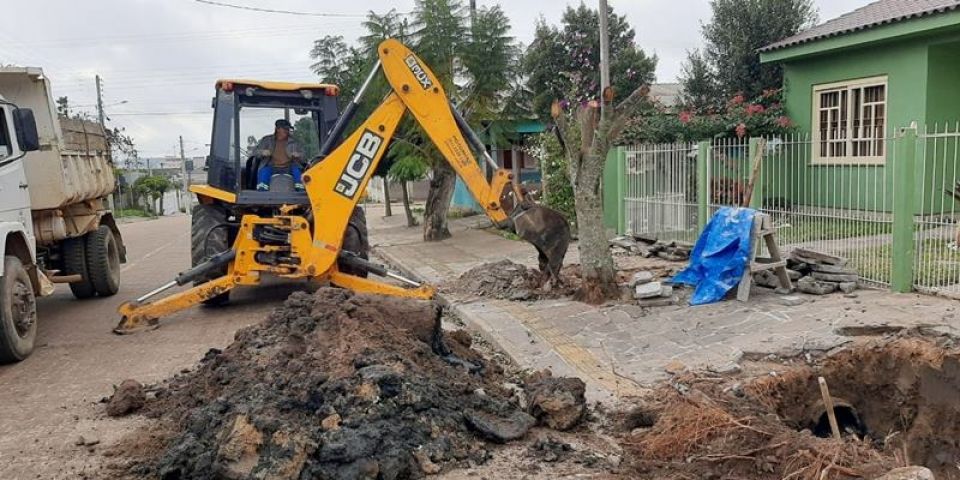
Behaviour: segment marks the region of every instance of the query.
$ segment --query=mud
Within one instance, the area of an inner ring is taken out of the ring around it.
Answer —
[[[931,469],[939,480],[960,480],[960,447],[956,440],[960,436],[960,352],[951,345],[920,337],[900,337],[892,339],[873,339],[844,350],[812,364],[763,365],[764,372],[730,376],[684,373],[661,386],[622,419],[626,468],[642,478],[836,479],[853,477],[876,478],[893,468],[917,464]],[[817,380],[820,375],[827,379],[842,432],[841,442],[831,438],[822,399]]]
[[[116,389],[114,393],[107,402],[106,409],[107,415],[113,417],[122,416],[136,411],[143,407],[146,400],[146,395],[143,386],[135,380],[131,379],[126,379]]]
[[[488,440],[505,441],[522,437],[535,421],[511,399],[514,393],[504,388],[502,371],[469,348],[469,336],[442,337],[439,310],[431,303],[356,294],[340,289],[324,288],[312,295],[295,293],[262,324],[239,331],[233,344],[223,351],[211,350],[195,370],[169,380],[144,407],[145,414],[158,420],[150,430],[140,433],[140,444],[149,454],[141,456],[129,451],[114,452],[127,461],[122,471],[127,478],[199,479],[214,478],[381,478],[385,479],[416,478],[445,469],[483,464],[490,457]]]

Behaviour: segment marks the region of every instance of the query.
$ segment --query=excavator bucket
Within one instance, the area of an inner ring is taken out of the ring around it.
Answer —
[[[551,281],[554,285],[559,286],[563,284],[560,272],[571,237],[569,223],[563,215],[553,209],[527,201],[515,209],[511,217],[515,232],[521,238],[534,246],[538,252],[538,259],[543,281]]]

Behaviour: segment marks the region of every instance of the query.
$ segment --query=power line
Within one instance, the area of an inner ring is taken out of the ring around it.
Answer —
[[[357,18],[367,18],[366,14],[351,14],[320,12],[305,12],[270,9],[233,4],[208,0],[194,0],[198,3],[217,6],[257,12],[283,14],[303,16],[326,17]]]

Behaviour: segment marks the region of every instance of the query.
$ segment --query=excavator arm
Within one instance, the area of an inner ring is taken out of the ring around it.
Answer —
[[[500,228],[512,229],[522,238],[533,244],[540,254],[540,267],[545,276],[560,281],[559,272],[570,239],[569,226],[562,214],[524,199],[511,172],[498,168],[467,124],[452,107],[440,82],[424,62],[398,40],[388,39],[378,46],[379,61],[329,137],[333,143],[341,134],[337,130],[348,124],[370,80],[381,67],[392,90],[371,116],[334,150],[304,173],[304,183],[316,218],[314,236],[315,254],[313,261],[320,272],[330,268],[336,263],[343,232],[354,208],[386,151],[404,112],[409,112],[459,176],[490,219]],[[489,183],[474,154],[476,149],[495,170]],[[322,156],[331,147],[326,145],[321,150]]]
[[[327,280],[336,285],[356,291],[427,299],[434,294],[433,288],[390,272],[342,249],[343,235],[352,214],[405,114],[409,112],[460,177],[496,226],[509,229],[536,247],[544,280],[562,283],[559,274],[570,238],[569,224],[561,214],[524,198],[511,172],[497,167],[476,135],[450,103],[440,82],[420,58],[399,42],[393,39],[382,42],[378,51],[380,59],[321,147],[319,158],[303,172],[302,179],[310,204],[312,220],[294,213],[299,206],[283,206],[277,216],[243,215],[233,248],[179,275],[172,281],[120,307],[121,321],[113,332],[129,333],[156,325],[160,317],[188,308],[240,285],[257,285],[264,272],[287,278]],[[359,102],[371,81],[381,68],[392,90],[366,120],[342,142],[336,144],[357,110]],[[339,272],[337,266],[338,259],[379,275],[392,277],[415,288],[405,288]],[[149,299],[171,288],[187,285],[225,266],[228,274],[153,302]],[[489,183],[474,154],[478,152],[494,171]],[[266,264],[265,258],[284,259]]]

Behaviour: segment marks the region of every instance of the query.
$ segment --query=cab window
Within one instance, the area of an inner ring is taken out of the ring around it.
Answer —
[[[0,161],[4,160],[12,154],[12,145],[10,131],[9,132],[6,116],[6,110],[0,109]]]

